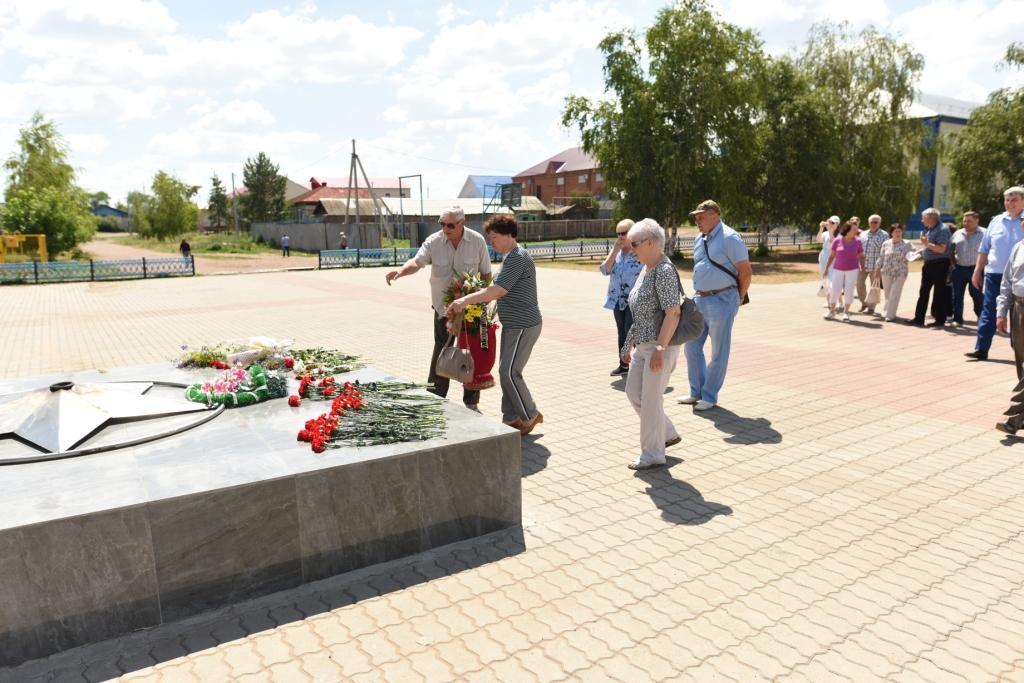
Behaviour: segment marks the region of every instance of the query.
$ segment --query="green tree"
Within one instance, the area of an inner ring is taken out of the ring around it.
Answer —
[[[273,164],[267,155],[261,152],[253,159],[247,159],[243,168],[243,182],[247,191],[241,198],[241,209],[243,218],[250,222],[261,222],[278,220],[283,216],[285,209],[285,193],[286,179],[279,174],[279,167]]]
[[[46,235],[48,253],[52,257],[87,240],[95,233],[97,222],[90,210],[87,194],[75,182],[74,168],[67,162],[69,151],[67,145],[54,123],[46,120],[40,112],[36,112],[27,125],[20,130],[17,142],[18,151],[4,162],[8,177],[5,198],[6,205],[0,217],[0,223],[7,232],[38,233]]]
[[[919,168],[929,161],[925,127],[919,120],[908,117],[925,60],[905,43],[869,27],[854,35],[848,24],[821,23],[812,27],[806,47],[796,64],[813,88],[826,98],[836,119],[836,144],[830,149],[824,170],[832,185],[828,195],[832,212],[841,215],[876,213],[894,218],[906,216],[913,212],[920,192]]]
[[[942,153],[949,166],[955,205],[962,210],[977,210],[985,221],[1002,210],[1002,192],[1008,186],[1024,182],[1024,137],[1020,134],[1024,127],[1024,87],[998,89],[990,94],[985,104],[975,109],[965,127],[948,138],[943,146]],[[1016,43],[1009,46],[1002,66],[1010,68],[1024,68],[1024,44]]]
[[[211,188],[208,201],[208,210],[210,218],[214,225],[219,228],[227,221],[229,205],[228,199],[225,188],[222,182],[215,173],[211,178]]]
[[[676,224],[699,200],[714,197],[727,206],[744,201],[744,183],[757,145],[755,96],[764,61],[760,42],[754,33],[718,19],[705,0],[683,0],[675,6],[661,10],[641,41],[633,31],[611,33],[598,44],[604,55],[605,88],[612,98],[595,102],[576,95],[568,97],[562,119],[564,125],[579,127],[584,148],[598,159],[611,192],[620,200],[620,212],[637,217],[650,215],[668,224]]]
[[[151,188],[153,193],[147,212],[149,234],[161,240],[174,237],[195,229],[198,225],[199,207],[194,204],[192,199],[198,192],[198,186],[188,185],[174,176],[163,171],[158,171],[154,177]]]
[[[129,213],[132,226],[135,231],[142,235],[149,235],[153,233],[149,222],[149,215],[153,200],[151,196],[143,192],[137,191],[130,191],[126,198],[126,206],[125,210]]]
[[[88,194],[89,205],[93,209],[102,204],[110,205],[110,195],[104,191],[99,191]]]

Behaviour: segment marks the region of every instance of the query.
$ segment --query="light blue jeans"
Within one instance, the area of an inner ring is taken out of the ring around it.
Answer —
[[[684,351],[687,363],[690,395],[717,405],[719,392],[725,380],[731,345],[731,337],[733,325],[739,306],[738,290],[734,288],[705,297],[695,294],[694,301],[704,317],[704,328],[701,335],[684,345]],[[709,337],[711,341],[711,360],[709,364],[705,358],[704,346]]]

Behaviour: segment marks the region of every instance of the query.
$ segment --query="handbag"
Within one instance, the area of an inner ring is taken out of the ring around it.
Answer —
[[[873,274],[871,277],[871,287],[865,299],[865,304],[868,306],[875,306],[880,303],[881,293],[878,281],[875,278]]]
[[[469,350],[461,348],[455,343],[462,326],[462,315],[456,318],[455,331],[449,333],[448,339],[441,351],[435,365],[435,373],[439,376],[455,380],[464,384],[472,382],[475,375],[474,361]]]
[[[822,278],[819,287],[817,294],[818,297],[827,297],[828,289],[824,278]]]
[[[686,296],[681,284],[678,272],[673,268],[676,274],[678,290],[682,298],[680,305],[680,317],[668,345],[673,346],[681,345],[698,337],[703,333],[704,323],[704,318],[693,299]],[[659,331],[664,320],[664,311],[661,311],[657,327]],[[656,292],[657,267],[655,268],[654,284]]]

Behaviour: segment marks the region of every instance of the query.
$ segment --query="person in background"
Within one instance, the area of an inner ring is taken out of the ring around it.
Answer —
[[[975,210],[963,213],[962,221],[963,227],[954,233],[951,240],[952,250],[950,257],[950,277],[952,288],[952,317],[954,326],[962,326],[964,322],[963,314],[965,293],[966,288],[971,298],[976,319],[980,317],[983,303],[983,292],[971,282],[978,257],[979,251],[986,229],[978,227],[979,215]]]
[[[189,258],[191,255],[191,248],[189,243],[183,238],[179,246],[179,250],[183,258]]]
[[[679,276],[672,262],[664,253],[665,231],[655,220],[647,218],[631,226],[628,235],[637,258],[645,266],[629,296],[629,304],[634,318],[621,354],[628,367],[625,394],[640,419],[640,455],[627,466],[635,471],[664,465],[666,447],[680,443],[681,437],[664,410],[664,393],[681,347],[669,345],[681,315]]]
[[[616,240],[606,259],[600,266],[600,273],[610,277],[604,308],[612,310],[617,328],[618,342],[615,351],[620,360],[610,374],[616,376],[627,374],[629,367],[621,359],[621,349],[625,342],[626,335],[633,322],[628,300],[631,291],[643,266],[636,256],[627,237],[629,230],[635,223],[629,219],[624,219],[616,225]]]
[[[282,251],[282,256],[286,257],[290,256],[290,238],[288,234],[284,234],[282,237],[280,242]]]
[[[911,244],[903,240],[904,230],[901,223],[893,223],[890,228],[891,237],[881,246],[874,273],[876,278],[880,278],[882,283],[885,296],[884,318],[885,322],[891,322],[895,319],[903,287],[908,275],[908,263],[906,257],[913,249]]]
[[[875,213],[868,218],[869,227],[867,233],[861,233],[860,238],[864,245],[864,269],[858,272],[856,289],[858,298],[862,304],[859,312],[875,314],[875,304],[866,303],[867,293],[867,282],[869,275],[873,278],[877,279],[875,275],[880,250],[883,243],[889,239],[889,235],[885,230],[880,228],[882,218]],[[873,287],[878,283],[872,283]]]
[[[920,238],[923,262],[920,289],[914,318],[906,323],[921,326],[925,326],[925,316],[928,309],[929,295],[932,296],[931,312],[935,320],[927,326],[934,328],[943,328],[948,315],[946,287],[949,267],[950,235],[948,228],[940,221],[940,214],[936,208],[927,208],[922,213],[922,219],[925,229]]]
[[[982,240],[972,282],[975,287],[983,290],[983,305],[977,328],[977,337],[974,351],[964,354],[971,360],[986,360],[995,331],[996,301],[1000,291],[1001,281],[1009,254],[1016,243],[1024,239],[1024,230],[1021,225],[1024,214],[1024,186],[1013,186],[1004,191],[1003,195],[1005,211],[992,219]]]
[[[850,321],[850,310],[853,300],[858,274],[864,267],[863,243],[856,237],[857,229],[852,223],[846,222],[841,226],[838,237],[833,240],[828,265],[831,269],[831,286],[830,307],[824,319],[834,319],[840,298],[844,301],[843,310],[843,322]]]
[[[828,220],[821,223],[817,241],[823,245],[819,254],[819,275],[823,279],[826,292],[826,298],[825,307],[830,308],[829,300],[831,289],[831,283],[827,266],[831,252],[831,245],[836,236],[840,221],[838,216],[833,215]]]
[[[348,238],[346,232],[339,232],[339,249],[344,250],[348,249]]]
[[[430,278],[431,300],[433,311],[433,330],[434,344],[431,357],[428,380],[432,386],[429,390],[439,396],[446,397],[450,386],[450,379],[436,374],[436,360],[449,339],[448,320],[444,303],[445,291],[455,276],[466,273],[478,273],[485,278],[491,274],[490,255],[485,238],[479,233],[465,227],[465,214],[461,207],[453,206],[444,209],[438,220],[442,228],[429,236],[420,247],[415,256],[400,267],[386,274],[386,281],[389,286],[396,280],[407,275],[412,275],[427,265],[431,266]],[[463,389],[463,401],[467,408],[478,412],[480,391]]]
[[[544,421],[524,380],[523,372],[541,332],[542,320],[538,302],[536,268],[527,251],[516,242],[518,227],[515,217],[508,215],[495,215],[483,225],[495,250],[504,255],[501,269],[491,285],[485,289],[454,300],[448,307],[446,313],[450,316],[462,312],[468,304],[483,304],[496,300],[498,317],[502,325],[499,349],[499,371],[502,394],[501,404],[504,423],[519,430],[524,435],[531,433],[536,426]]]

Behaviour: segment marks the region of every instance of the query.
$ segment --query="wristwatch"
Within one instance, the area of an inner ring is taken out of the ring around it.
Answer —
[[[659,352],[663,352],[665,350],[664,346],[658,344],[655,346],[655,350]]]

